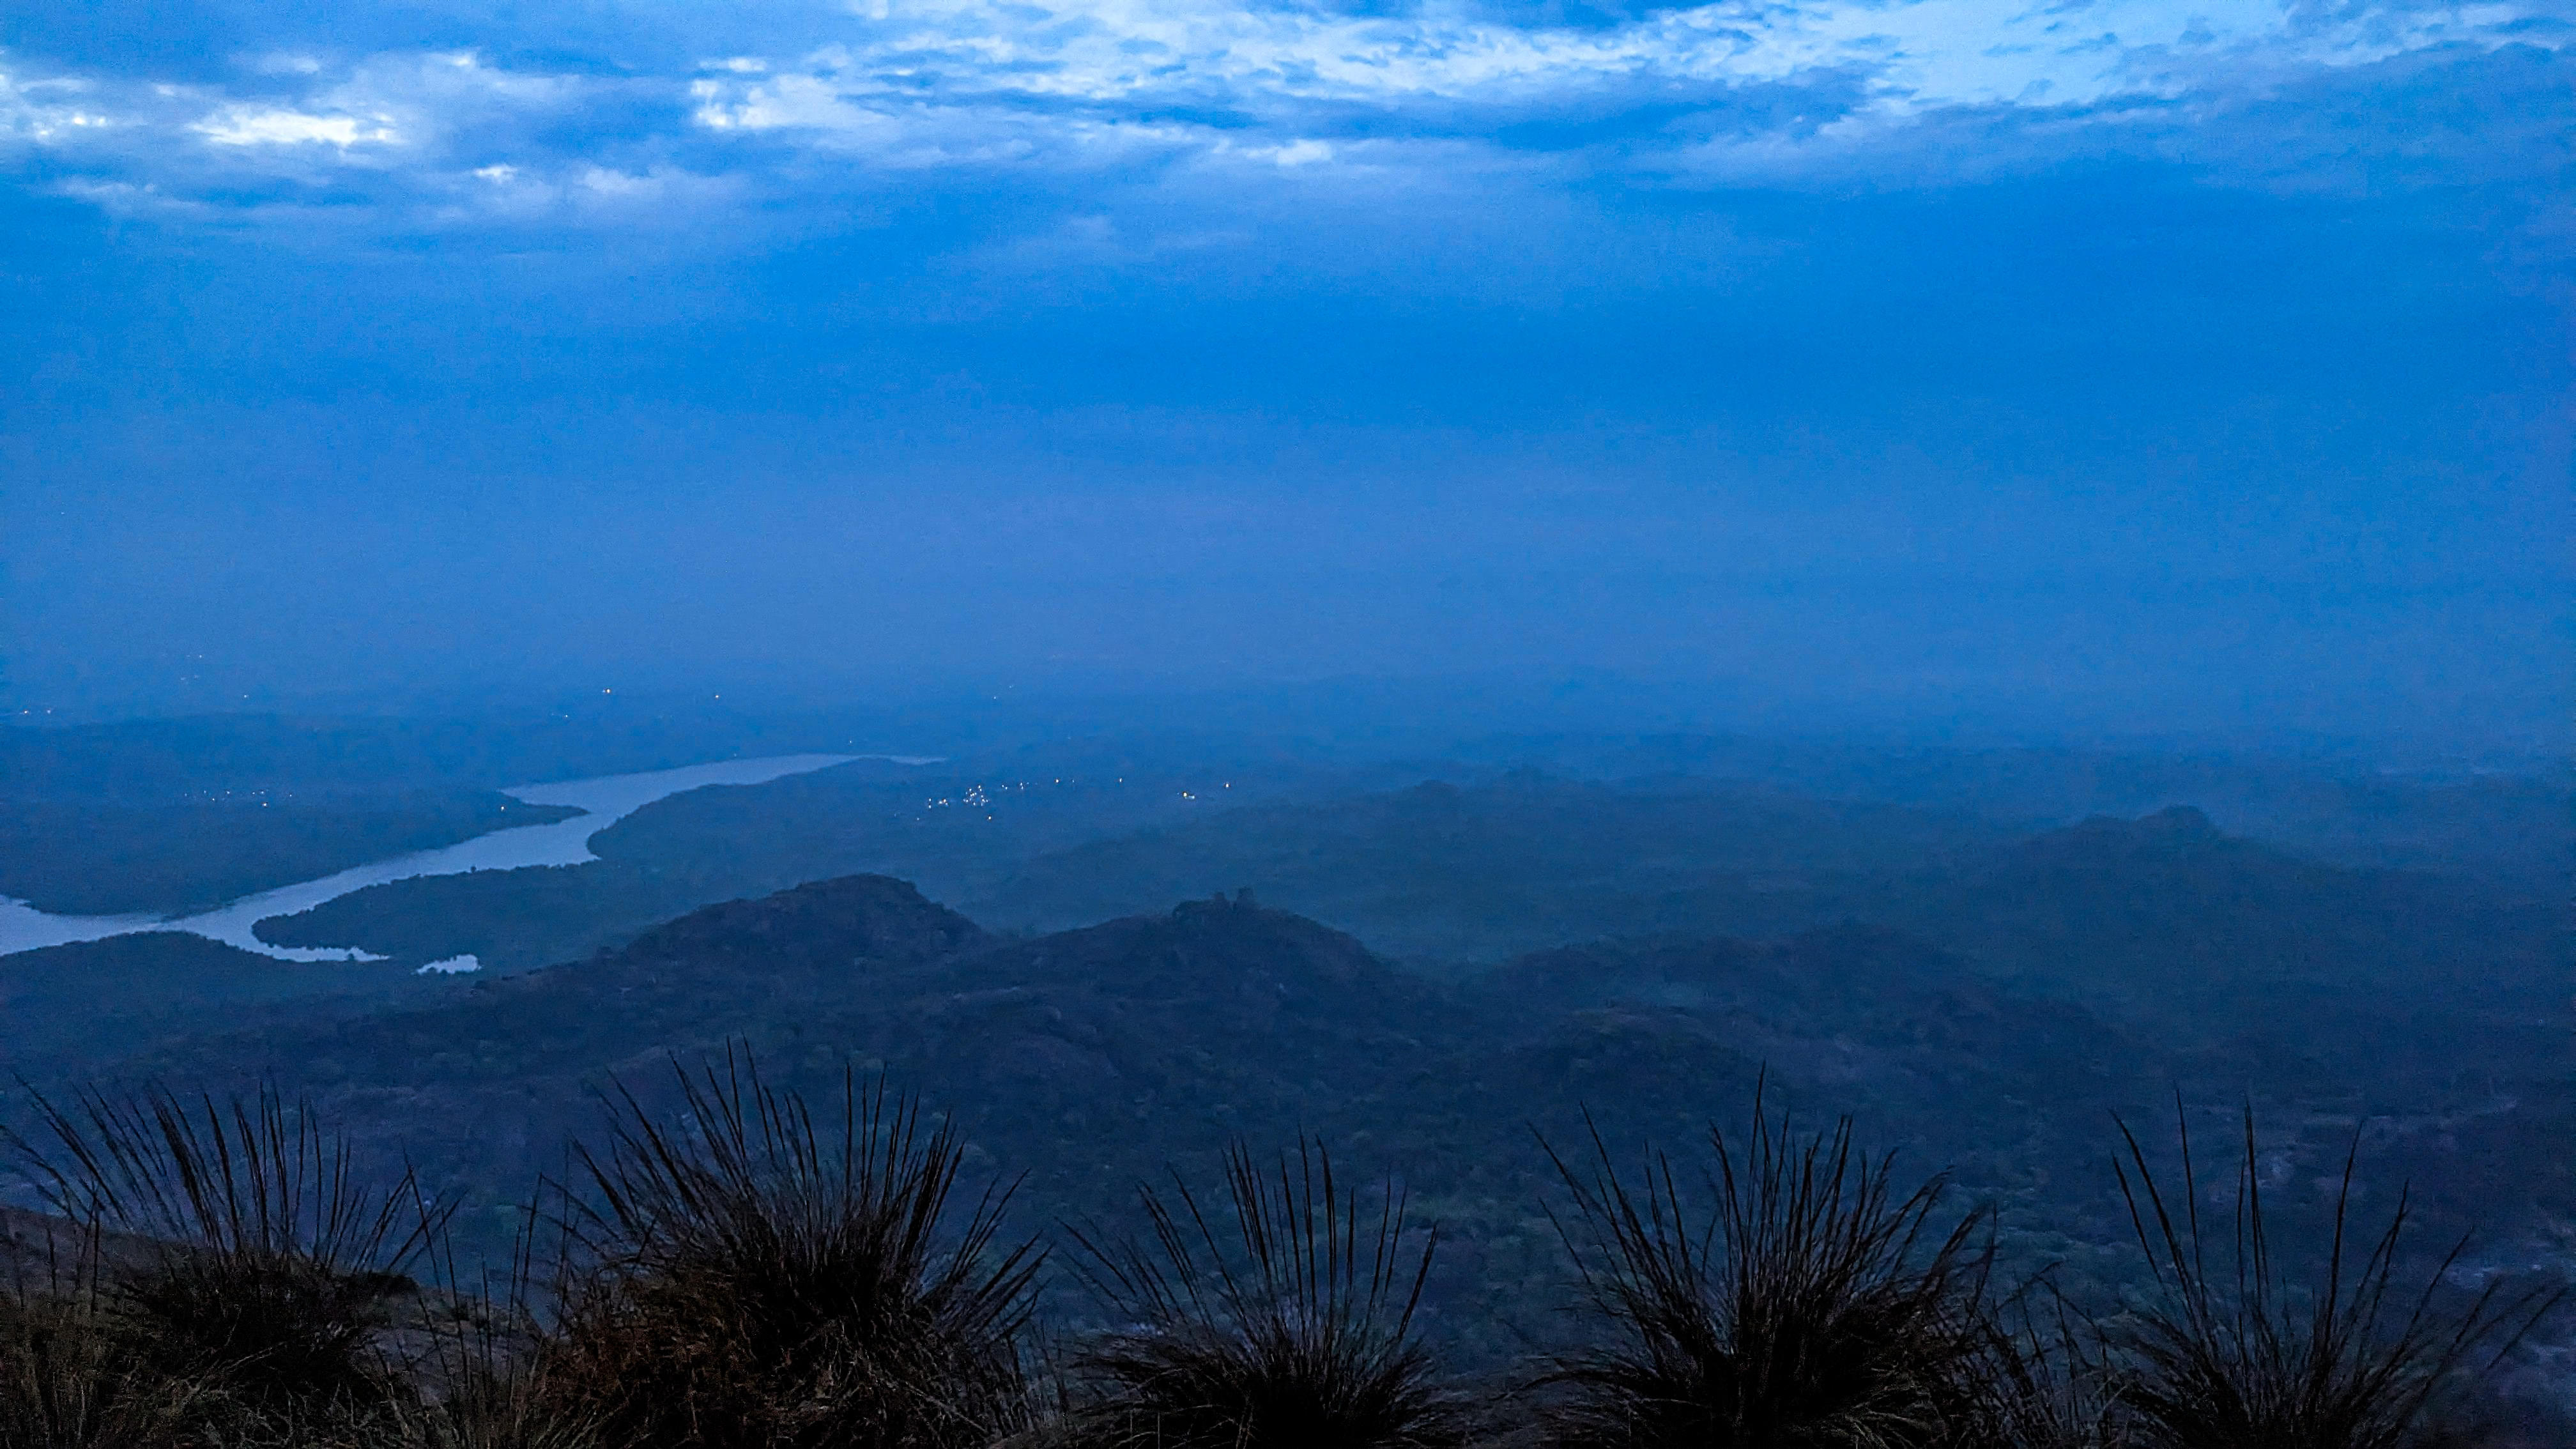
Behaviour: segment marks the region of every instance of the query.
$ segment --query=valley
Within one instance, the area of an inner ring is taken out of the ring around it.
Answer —
[[[261,1080],[310,1103],[375,1162],[410,1161],[447,1202],[467,1254],[504,1255],[523,1204],[598,1124],[605,1090],[666,1104],[674,1065],[747,1052],[782,1086],[828,1096],[848,1070],[914,1094],[961,1134],[973,1172],[1018,1185],[1013,1220],[1032,1233],[1131,1218],[1137,1184],[1210,1171],[1229,1147],[1320,1135],[1358,1169],[1397,1174],[1444,1235],[1426,1320],[1464,1363],[1498,1365],[1559,1333],[1550,1151],[1600,1140],[1618,1161],[1744,1123],[1757,1085],[1811,1123],[1851,1115],[1864,1141],[1997,1213],[2004,1266],[2108,1305],[2134,1272],[2110,1162],[2117,1120],[2218,1133],[2250,1107],[2284,1183],[2325,1181],[2357,1133],[2374,1202],[2408,1188],[2424,1245],[2476,1228],[2481,1261],[2565,1271],[2576,1202],[2565,908],[2520,874],[2371,864],[2231,834],[2189,802],[2062,823],[1958,798],[1824,797],[1768,781],[1683,775],[1610,778],[1475,759],[1282,764],[1126,746],[934,761],[856,760],[641,800],[587,840],[592,860],[383,881],[256,924],[263,949],[360,948],[376,960],[294,964],[187,935],[141,933],[0,958],[1,1067],[22,1083],[0,1106],[22,1122],[30,1092],[148,1081],[221,1093]],[[2284,1186],[2278,1212],[2307,1223],[2324,1200]],[[485,969],[462,977],[417,972],[465,953]]]

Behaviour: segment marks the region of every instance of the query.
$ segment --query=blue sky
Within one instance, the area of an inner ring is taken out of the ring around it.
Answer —
[[[1865,715],[2107,730],[2304,731],[2530,745],[2564,742],[2576,237],[2576,9],[2566,4],[1915,4],[1250,6],[1199,1],[557,5],[0,1],[0,658],[17,707],[119,709],[589,686],[885,692],[1013,685],[1220,685],[1345,675],[1657,681],[1780,718]]]

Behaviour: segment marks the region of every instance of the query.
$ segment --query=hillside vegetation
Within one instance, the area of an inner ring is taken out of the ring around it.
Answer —
[[[1173,769],[1102,757],[1077,776],[874,764],[664,799],[599,837],[595,864],[397,883],[259,926],[268,941],[374,948],[392,961],[293,966],[178,936],[124,937],[0,961],[2,1121],[38,1148],[0,1200],[58,1214],[19,1232],[129,1244],[75,1277],[117,1323],[117,1265],[193,1233],[45,1196],[50,1102],[267,1098],[343,1143],[357,1182],[436,1205],[435,1257],[367,1267],[417,1286],[347,1305],[373,1367],[363,1434],[528,1443],[436,1415],[506,1411],[568,1444],[608,1423],[618,1443],[696,1442],[617,1382],[693,1382],[772,1443],[877,1443],[841,1418],[903,1374],[848,1359],[862,1326],[826,1316],[674,1337],[763,1273],[927,1282],[970,1258],[998,1276],[946,1279],[997,1337],[940,1372],[977,1388],[971,1442],[1179,1443],[1241,1427],[1252,1380],[1421,1427],[1413,1442],[1602,1442],[1602,1423],[1642,1421],[1666,1373],[1709,1387],[1762,1361],[1782,1299],[1727,1298],[1763,1264],[1732,1241],[1846,1242],[1805,1270],[1835,1315],[1885,1302],[1926,1350],[1829,1443],[2406,1444],[2468,1390],[2444,1363],[2440,1395],[2361,1405],[2380,1439],[2157,1438],[2139,1374],[2332,1400],[2381,1339],[2311,1310],[2338,1222],[2355,1245],[2345,1271],[2437,1290],[2425,1324],[2514,1336],[2474,1302],[2571,1277],[2576,1171],[2564,901],[2511,877],[2334,863],[2233,834],[2189,806],[2031,826],[1942,806],[1821,800],[1736,781],[1579,781],[1508,769],[1443,781]],[[850,1259],[873,1198],[826,1161],[850,1112],[909,1142],[871,1182],[947,1184],[897,1259]],[[2208,1307],[2226,1281],[2179,1278],[2147,1182],[2181,1234],[2227,1248],[2237,1193],[2256,1198],[2279,1264],[2252,1320]],[[2546,1444],[2571,1381],[2567,1324],[2544,1317],[2479,1391],[2497,1422]],[[17,1308],[17,1330],[112,1358],[127,1350],[64,1328],[58,1284]],[[2384,1328],[2421,1369],[2445,1354],[2392,1295]],[[466,950],[486,969],[460,978],[413,971]],[[660,1237],[674,1211],[742,1229]],[[1827,1197],[1792,1190],[1812,1148]],[[550,1389],[531,1376],[544,1363],[588,1365]],[[2080,1421],[2129,1439],[2052,1439]],[[2402,1197],[2407,1231],[2372,1256]]]

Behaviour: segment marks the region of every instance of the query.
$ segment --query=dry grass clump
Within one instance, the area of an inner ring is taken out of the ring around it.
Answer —
[[[1974,1366],[1989,1343],[1980,1328],[1988,1256],[1973,1245],[1983,1217],[1973,1212],[1943,1236],[1929,1226],[1943,1183],[1936,1178],[1899,1199],[1892,1192],[1890,1159],[1857,1157],[1847,1119],[1827,1134],[1800,1135],[1767,1119],[1757,1093],[1754,1131],[1741,1152],[1713,1128],[1714,1170],[1706,1184],[1712,1207],[1693,1220],[1668,1159],[1656,1154],[1637,1186],[1619,1177],[1597,1132],[1589,1172],[1556,1159],[1575,1208],[1558,1222],[1599,1341],[1560,1359],[1536,1381],[1551,1442],[1572,1449],[1850,1447],[1941,1445],[1973,1421]]]
[[[520,1301],[496,1301],[488,1294],[455,1300],[429,1329],[427,1347],[409,1363],[420,1392],[397,1403],[378,1436],[348,1449],[608,1449],[596,1417],[581,1410],[549,1375],[550,1360],[540,1351],[546,1337],[540,1323]],[[510,1280],[513,1290],[523,1289],[527,1281],[522,1260]]]
[[[922,1128],[916,1105],[846,1079],[836,1130],[821,1131],[802,1099],[763,1086],[753,1065],[728,1055],[723,1070],[679,1075],[687,1127],[658,1124],[621,1089],[604,1157],[582,1152],[589,1192],[567,1221],[576,1260],[562,1287],[559,1324],[537,1351],[541,1395],[618,1446],[868,1446],[872,1449],[938,1449],[987,1443],[1018,1420],[1027,1401],[1021,1342],[1039,1255],[1033,1244],[997,1246],[1004,1194],[989,1193],[948,1232],[962,1148],[951,1127]]]
[[[0,1242],[0,1449],[1464,1449],[1483,1432],[1532,1449],[2488,1449],[2565,1442],[2564,1430],[2513,1431],[2491,1373],[2567,1295],[2564,1286],[2452,1288],[2466,1240],[2435,1260],[2402,1256],[2406,1201],[2374,1232],[2353,1227],[2353,1152],[2305,1273],[2275,1248],[2248,1112],[2231,1213],[2207,1224],[2186,1128],[2178,1181],[2161,1180],[2125,1123],[2115,1169],[2147,1273],[2121,1313],[2097,1320],[2039,1280],[1997,1301],[1982,1210],[1943,1228],[1939,1177],[1898,1196],[1890,1159],[1856,1152],[1849,1122],[1806,1134],[1762,1110],[1740,1144],[1715,1131],[1702,1195],[1656,1154],[1641,1181],[1621,1177],[1596,1130],[1582,1168],[1554,1157],[1572,1208],[1551,1213],[1577,1275],[1589,1344],[1549,1361],[1479,1414],[1442,1374],[1420,1328],[1437,1234],[1414,1224],[1395,1185],[1354,1193],[1314,1141],[1261,1165],[1239,1144],[1226,1154],[1220,1202],[1182,1181],[1142,1191],[1143,1236],[1077,1230],[1075,1268],[1110,1325],[1071,1345],[1041,1415],[1027,1347],[1038,1248],[1000,1238],[1006,1190],[959,1201],[960,1141],[906,1100],[848,1077],[828,1122],[731,1054],[679,1079],[680,1113],[664,1121],[618,1090],[604,1147],[551,1219],[561,1251],[550,1281],[531,1271],[537,1209],[499,1295],[414,1287],[414,1271],[453,1286],[441,1212],[406,1173],[381,1195],[362,1187],[343,1144],[272,1092],[224,1104],[156,1091],[38,1105],[43,1143],[5,1139],[53,1207],[44,1243]]]
[[[1447,1449],[1466,1440],[1460,1403],[1441,1384],[1432,1357],[1414,1330],[1437,1233],[1424,1232],[1413,1249],[1404,1197],[1389,1183],[1369,1206],[1339,1183],[1326,1149],[1301,1137],[1295,1155],[1265,1172],[1239,1144],[1227,1153],[1223,1205],[1213,1215],[1177,1176],[1169,1197],[1149,1188],[1139,1193],[1154,1241],[1113,1242],[1096,1231],[1074,1234],[1085,1256],[1079,1271],[1116,1327],[1080,1346],[1069,1364],[1079,1404],[1052,1441],[1099,1449]]]
[[[2128,1161],[2114,1165],[2157,1292],[2111,1335],[2120,1366],[2119,1401],[2142,1449],[2397,1449],[2470,1440],[2469,1430],[2437,1422],[2446,1394],[2471,1391],[2565,1295],[2565,1288],[2531,1287],[2515,1293],[2498,1277],[2462,1302],[2443,1305],[2444,1285],[2468,1243],[2462,1238],[2411,1291],[2398,1283],[2398,1247],[2409,1215],[2404,1194],[2375,1238],[2348,1237],[2358,1141],[2347,1155],[2333,1208],[2325,1261],[2310,1282],[2283,1273],[2266,1226],[2251,1110],[2247,1111],[2230,1222],[2215,1236],[2203,1227],[2187,1123],[2178,1122],[2182,1176],[2169,1197],[2125,1123],[2120,1124]]]
[[[310,1112],[266,1090],[247,1100],[184,1099],[156,1088],[122,1098],[85,1093],[66,1106],[38,1100],[43,1145],[11,1135],[12,1152],[80,1242],[38,1285],[16,1284],[7,1313],[12,1348],[0,1416],[30,1443],[120,1443],[164,1433],[242,1442],[279,1435],[307,1437],[378,1415],[408,1387],[377,1349],[393,1305],[418,1291],[406,1271],[444,1222],[408,1173],[380,1194],[360,1182],[344,1142],[326,1138]]]
[[[0,1445],[12,1449],[119,1449],[175,1442],[193,1426],[207,1423],[224,1405],[219,1387],[205,1377],[174,1378],[150,1372],[128,1337],[110,1329],[93,1294],[84,1286],[37,1285],[21,1278],[0,1294]]]
[[[2095,1320],[2070,1305],[2044,1276],[1983,1313],[1974,1331],[1977,1347],[1958,1365],[1959,1407],[1941,1442],[1953,1449],[2132,1449],[2136,1441],[2118,1403],[2115,1374]]]

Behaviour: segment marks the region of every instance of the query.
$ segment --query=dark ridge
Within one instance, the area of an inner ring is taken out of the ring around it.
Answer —
[[[152,931],[20,952],[0,961],[0,1085],[17,1075],[39,1078],[127,1055],[175,1035],[293,1023],[296,1027],[419,1001],[423,983],[408,973],[363,965],[308,966],[271,959],[198,936],[170,931]]]
[[[1833,1082],[1888,1093],[1885,1116],[1895,1120],[1932,1103],[1960,1106],[1959,1093],[1999,1098],[2036,1079],[2050,1082],[2062,1101],[2114,1101],[2134,1047],[2119,1031],[2076,1004],[2039,998],[1982,977],[1948,954],[1901,931],[1850,925],[1768,942],[1666,938],[1601,942],[1528,956],[1495,972],[1483,996],[1524,1023],[1523,1092],[1543,1094],[1547,1080],[1612,1082],[1678,1055],[1705,1057],[1713,1078],[1748,1076],[1766,1062],[1786,1084]],[[1635,1101],[1658,1094],[1637,1086],[1590,1088],[1586,1099]]]
[[[977,958],[969,969],[980,975],[1022,977],[1031,982],[1058,980],[1103,981],[1129,991],[1206,995],[1244,992],[1262,1000],[1328,991],[1393,990],[1399,977],[1354,937],[1290,912],[1260,907],[1248,892],[1183,902],[1167,913],[1130,917],[1006,946]]]
[[[1499,968],[1493,983],[1503,997],[1527,1005],[1572,1010],[1616,1004],[1705,1008],[1728,1006],[1776,1008],[1783,1002],[1818,1003],[1908,997],[1973,978],[1956,958],[1904,931],[1857,924],[1805,932],[1774,942],[1755,942],[1726,938],[1665,937],[1604,941],[1532,954]]]
[[[912,883],[878,875],[858,875],[808,883],[765,897],[711,905],[650,929],[605,957],[620,965],[706,969],[756,960],[767,967],[824,967],[864,961],[921,963],[973,950],[990,942],[990,936],[966,917],[927,900]]]
[[[474,1232],[504,1221],[494,1210],[558,1164],[561,1142],[598,1128],[597,1090],[615,1077],[657,1104],[670,1085],[669,1059],[689,1061],[738,1041],[777,1065],[782,1085],[820,1090],[848,1064],[901,1083],[956,1119],[975,1170],[1004,1161],[1029,1168],[1032,1209],[1112,1210],[1165,1160],[1204,1164],[1236,1134],[1323,1115],[1350,1119],[1463,1044],[1461,1016],[1438,990],[1384,964],[1348,935],[1238,895],[1028,941],[999,942],[902,881],[857,876],[697,911],[586,960],[480,983],[433,1006],[320,1027],[206,1037],[123,1063],[115,1075],[209,1086],[265,1074],[290,1091],[308,1092],[370,1150],[433,1164],[431,1188],[467,1199]]]
[[[2292,863],[2292,858],[2266,847],[2223,834],[2201,809],[2179,804],[2132,819],[2110,816],[2092,816],[2075,824],[2033,836],[2008,853],[2006,858],[2035,863],[2095,865],[2099,866],[2207,859],[2225,855]]]
[[[508,1205],[602,1119],[589,1089],[621,1079],[655,1112],[670,1108],[671,1067],[742,1043],[796,1092],[837,1092],[844,1068],[897,1084],[954,1128],[968,1177],[1027,1173],[1017,1202],[1027,1227],[1132,1214],[1134,1185],[1172,1170],[1205,1181],[1232,1145],[1326,1135],[1362,1174],[1394,1168],[1442,1220],[1445,1249],[1427,1288],[1425,1323],[1475,1362],[1497,1363],[1559,1328],[1511,1305],[1541,1303],[1556,1280],[1553,1239],[1528,1208],[1550,1176],[1531,1129],[1570,1142],[1596,1121],[1616,1152],[1693,1140],[1766,1076],[1803,1122],[1860,1113],[1873,1140],[1999,1204],[2004,1220],[2107,1242],[2125,1222],[2093,1181],[2108,1112],[2150,1106],[2177,1086],[2222,1101],[2257,1079],[2236,1050],[2178,1056],[2039,979],[2081,963],[2154,1005],[2218,999],[2232,975],[2353,959],[2290,951],[2355,907],[2343,894],[2369,874],[2304,864],[2216,836],[2212,869],[2120,868],[2056,898],[2019,893],[2005,868],[1942,917],[1958,935],[1850,923],[1765,941],[1643,932],[1525,955],[1489,970],[1437,981],[1391,964],[1349,934],[1234,892],[1036,938],[999,939],[898,879],[853,876],[695,911],[586,959],[472,985],[440,980],[437,1005],[273,1032],[210,1034],[119,1070],[217,1088],[264,1073],[313,1098],[376,1156],[420,1162],[482,1251],[507,1247]],[[2455,1112],[2407,1138],[2388,1170],[2421,1181],[2442,1173],[2452,1135],[2565,1121],[2557,1107],[2531,1125]],[[2277,869],[2322,891],[2282,926],[2220,887]],[[2197,830],[2188,818],[2058,831],[2065,843]],[[2355,1027],[2340,1037],[2387,1060],[2384,1044]],[[2329,1062],[2277,1091],[2338,1079]]]
[[[1915,922],[1965,957],[2012,976],[2072,992],[2190,1047],[2206,1043],[2212,1023],[2260,1021],[2281,992],[2327,994],[2335,1011],[2372,1010],[2378,994],[2440,992],[2454,1002],[2519,1008],[2558,997],[2563,931],[2554,908],[2496,897],[2475,884],[2410,871],[2322,865],[2216,830],[2199,810],[2176,807],[2134,820],[2097,819],[2030,838],[1913,911]]]

